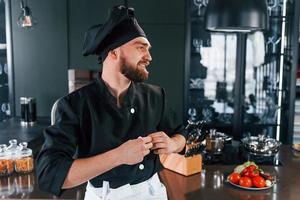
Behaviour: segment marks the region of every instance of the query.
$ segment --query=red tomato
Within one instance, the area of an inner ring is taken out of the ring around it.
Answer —
[[[249,169],[247,168],[245,168],[241,173],[242,176],[249,176]]]
[[[241,177],[239,173],[232,173],[228,176],[230,177],[228,178],[230,182],[235,183],[233,184],[238,184]]]
[[[255,165],[251,165],[247,167],[242,171],[241,175],[242,173],[242,176],[253,177],[257,176],[259,175],[259,171],[257,167]]]
[[[261,188],[266,186],[266,182],[265,179],[260,176],[255,176],[257,177],[253,177],[252,180],[254,186],[258,188]]]
[[[249,177],[251,177],[251,178],[259,176],[259,170],[258,169],[254,169],[254,170],[249,172]]]
[[[245,177],[241,177],[239,181],[239,185],[243,187],[252,187],[252,182],[251,178],[244,176]]]
[[[252,171],[256,170],[258,168],[254,165],[248,165],[250,166],[246,167]]]

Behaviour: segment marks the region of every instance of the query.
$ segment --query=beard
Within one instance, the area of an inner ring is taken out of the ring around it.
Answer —
[[[136,64],[138,65],[133,65],[127,62],[127,61],[123,56],[120,58],[121,64],[121,73],[130,80],[134,82],[142,82],[148,79],[148,72],[146,71],[141,67],[139,67],[143,62],[141,61]]]

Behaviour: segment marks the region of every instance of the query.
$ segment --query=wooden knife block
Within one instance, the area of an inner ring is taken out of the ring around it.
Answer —
[[[162,164],[164,167],[165,168],[183,175],[186,176],[201,172],[202,168],[202,157],[200,154],[192,156],[193,157],[185,157],[184,155],[176,154],[178,153],[174,153],[167,155],[168,154],[164,154],[160,155],[160,160]]]

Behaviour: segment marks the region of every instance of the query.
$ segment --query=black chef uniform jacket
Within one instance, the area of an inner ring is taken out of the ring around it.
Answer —
[[[117,107],[116,99],[111,95],[100,76],[90,84],[60,99],[58,103],[57,108],[55,124],[45,129],[44,133],[45,141],[43,146],[37,158],[37,172],[39,185],[41,189],[48,191],[60,197],[63,190],[61,188],[72,163],[75,158],[83,158],[92,156],[106,152],[115,148],[127,141],[133,139],[158,131],[163,131],[170,136],[176,133],[184,135],[186,134],[181,123],[178,120],[175,114],[167,105],[164,89],[157,86],[143,83],[136,83],[132,82],[127,92],[124,97],[121,108]],[[140,163],[133,165],[121,165],[90,180],[90,183],[95,187],[101,187],[104,180],[109,182],[111,188],[116,188],[126,184],[136,184],[145,181],[162,168],[161,167],[159,156],[152,152],[146,156],[142,162],[144,166],[143,170],[139,169]]]

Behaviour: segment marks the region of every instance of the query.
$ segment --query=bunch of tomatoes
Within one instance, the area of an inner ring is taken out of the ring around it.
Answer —
[[[231,173],[228,178],[228,180],[232,183],[239,185],[243,187],[253,187],[262,188],[268,186],[272,185],[271,184],[270,180],[267,180],[261,176],[261,170],[255,165],[249,165],[249,166],[243,169],[241,173],[235,172]]]

